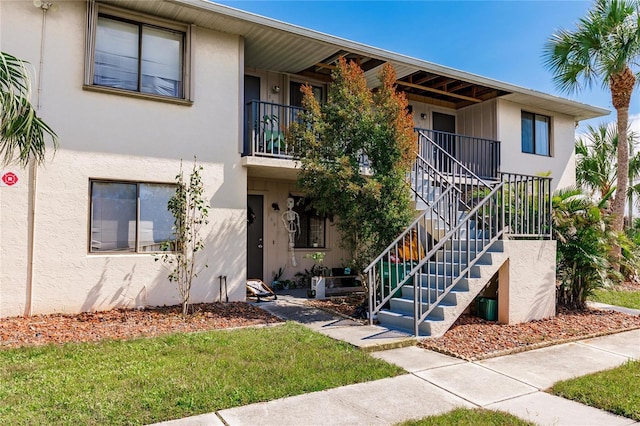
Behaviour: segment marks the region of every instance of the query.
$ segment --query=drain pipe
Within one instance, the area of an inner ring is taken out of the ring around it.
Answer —
[[[28,265],[26,289],[26,299],[24,315],[31,316],[33,303],[33,288],[35,265],[36,219],[37,183],[37,177],[38,165],[36,159],[32,159],[29,164],[30,172],[29,189],[31,194],[30,201],[31,207],[29,210],[29,232]],[[52,5],[50,2],[43,2],[36,6],[42,10],[42,19],[40,49],[40,57],[37,77],[36,100],[36,113],[40,114],[41,106],[42,77],[44,66],[45,36],[46,32],[46,18],[47,12]]]

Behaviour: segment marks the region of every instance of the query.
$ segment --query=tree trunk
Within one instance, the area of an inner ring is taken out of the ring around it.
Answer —
[[[613,106],[616,108],[617,116],[618,143],[617,150],[617,186],[611,209],[612,217],[612,229],[616,232],[622,232],[624,223],[624,213],[627,196],[628,182],[629,158],[629,148],[627,139],[628,125],[628,112],[631,96],[635,82],[635,77],[632,71],[627,67],[622,72],[612,75],[610,79],[610,86]],[[620,268],[619,262],[621,255],[621,249],[618,245],[614,245],[611,253],[613,257],[616,270]]]

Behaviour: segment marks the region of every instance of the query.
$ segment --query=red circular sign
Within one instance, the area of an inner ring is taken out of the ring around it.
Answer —
[[[12,186],[18,183],[18,177],[15,173],[11,172],[6,172],[1,178],[4,184],[8,186]]]

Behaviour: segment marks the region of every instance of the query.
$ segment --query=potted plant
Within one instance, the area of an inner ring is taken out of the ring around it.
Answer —
[[[272,281],[271,286],[274,290],[289,289],[287,288],[289,287],[284,285],[285,281],[281,281],[281,279],[285,271],[286,267],[286,265],[283,267],[279,267],[278,272],[274,273],[274,277]]]

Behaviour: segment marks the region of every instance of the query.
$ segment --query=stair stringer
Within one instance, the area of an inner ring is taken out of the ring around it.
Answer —
[[[480,272],[479,277],[475,278],[468,278],[465,280],[468,288],[455,291],[455,305],[439,305],[438,308],[442,310],[442,318],[433,319],[429,317],[420,325],[420,332],[426,332],[426,337],[440,337],[451,328],[451,327],[489,282],[494,275],[499,271],[509,258],[507,254],[503,252],[491,252],[491,264],[487,265],[476,265]]]

